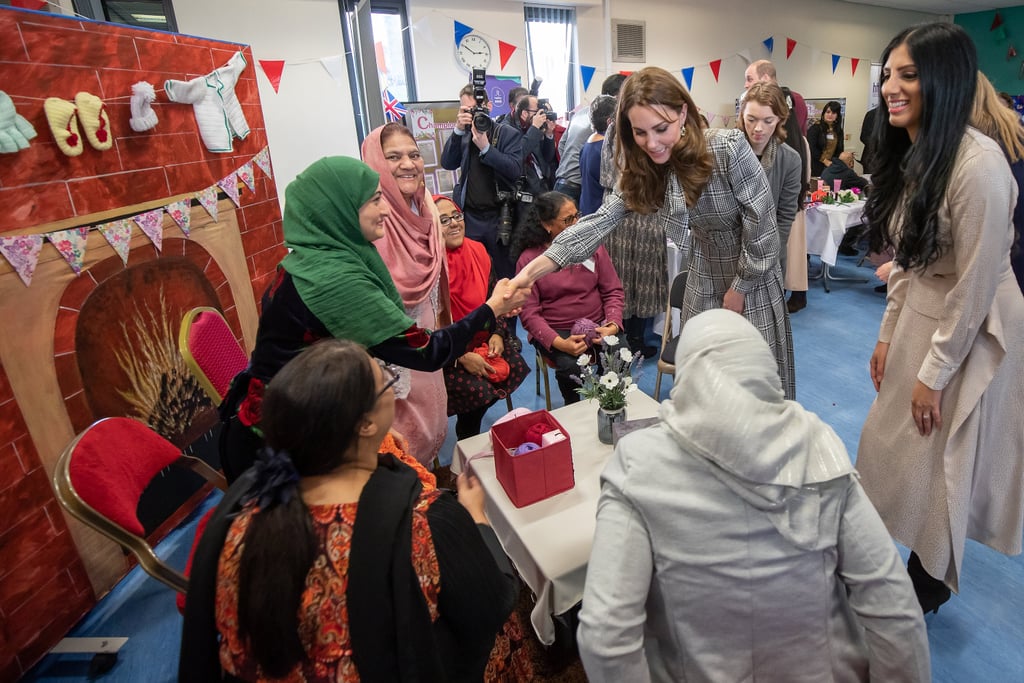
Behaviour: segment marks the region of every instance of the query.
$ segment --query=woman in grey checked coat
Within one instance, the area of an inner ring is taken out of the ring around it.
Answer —
[[[600,209],[560,235],[546,252],[524,267],[510,283],[510,287],[529,287],[542,276],[568,264],[583,262],[629,213],[660,215],[665,236],[680,244],[687,227],[692,231],[692,255],[683,306],[683,322],[705,310],[722,307],[743,314],[762,334],[772,350],[787,399],[796,398],[791,330],[783,294],[782,274],[779,264],[780,243],[771,191],[765,175],[741,131],[717,129],[702,130],[698,109],[682,84],[666,70],[650,66],[631,75],[622,87],[617,115],[616,159],[623,171],[617,189],[606,197]]]

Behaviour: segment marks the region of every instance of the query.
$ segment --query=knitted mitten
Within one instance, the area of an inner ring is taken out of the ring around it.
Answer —
[[[130,126],[134,132],[144,132],[155,127],[158,121],[157,116],[150,105],[156,98],[154,87],[148,82],[142,81],[132,85],[132,94],[130,102],[131,113]]]
[[[37,133],[31,124],[23,117],[17,114],[12,99],[5,93],[0,90],[0,153],[12,153],[28,148],[30,139],[36,137]]]
[[[78,109],[78,117],[85,135],[91,145],[96,149],[102,151],[110,149],[113,145],[113,137],[110,130],[110,123],[103,104],[99,97],[86,92],[79,92],[74,99]]]
[[[44,109],[50,129],[60,150],[68,156],[79,156],[83,150],[83,144],[79,135],[75,104],[58,98],[47,98],[44,103]]]

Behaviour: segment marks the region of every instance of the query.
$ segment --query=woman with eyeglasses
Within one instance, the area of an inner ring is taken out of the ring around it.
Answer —
[[[444,378],[447,390],[447,415],[457,415],[455,430],[460,440],[480,433],[483,417],[490,406],[514,392],[530,371],[518,350],[518,340],[511,336],[503,319],[499,319],[495,329],[478,332],[455,363],[444,368]],[[491,260],[483,244],[465,237],[464,216],[452,200],[442,195],[435,195],[434,201],[438,211],[447,257],[447,267],[453,319],[458,321],[486,300],[491,273]]]
[[[556,380],[566,405],[579,401],[578,384],[571,377],[579,374],[578,358],[605,336],[619,335],[622,331],[622,314],[625,298],[622,284],[606,250],[600,245],[589,259],[561,270],[536,283],[522,309],[520,317],[532,343],[554,367]],[[524,267],[548,248],[553,239],[580,219],[577,207],[571,198],[559,192],[547,192],[536,198],[513,246],[513,256],[518,255],[517,270]],[[575,325],[584,320],[594,325],[593,334],[572,332]]]
[[[481,681],[488,666],[517,669],[529,680],[530,668],[524,649],[509,647],[520,626],[509,618],[518,595],[518,581],[484,513],[484,491],[473,475],[462,474],[457,478],[458,497],[425,483],[414,469],[380,450],[396,415],[395,376],[356,343],[343,340],[326,340],[307,349],[283,367],[266,389],[262,426],[267,444],[260,461],[227,492],[201,539],[190,579],[179,671],[180,681],[220,680],[267,681]]]
[[[384,262],[401,298],[405,313],[421,327],[434,330],[451,322],[444,247],[437,212],[424,180],[424,161],[411,131],[400,123],[390,123],[372,130],[362,143],[361,155],[364,162],[380,175],[381,191],[391,210],[384,220],[384,234],[374,245]],[[397,404],[395,427],[408,441],[410,448],[424,464],[434,460],[445,439],[448,423],[445,408],[447,397],[444,379],[441,373],[403,368],[403,383],[409,386]]]
[[[264,294],[256,343],[248,368],[236,377],[220,411],[224,424],[221,443],[222,465],[229,480],[233,480],[252,464],[262,443],[261,404],[266,385],[287,362],[306,347],[326,338],[349,339],[365,346],[373,356],[402,367],[431,373],[455,362],[476,332],[496,330],[497,318],[519,308],[525,299],[525,292],[509,298],[502,296],[504,281],[499,281],[500,291],[455,323],[433,331],[410,318],[392,278],[374,243],[384,237],[385,220],[392,211],[381,190],[380,176],[361,161],[345,157],[327,157],[312,164],[287,187],[283,227],[285,243],[291,250],[278,267],[277,274]],[[395,387],[399,396],[408,394],[408,381],[403,377]],[[413,450],[412,455],[422,462],[430,460]]]
[[[682,245],[688,228],[693,238],[683,304],[683,322],[705,310],[722,307],[742,314],[760,331],[772,350],[787,399],[795,399],[796,389],[791,328],[783,292],[783,280],[779,262],[780,244],[770,186],[752,150],[740,130],[705,129],[692,97],[677,77],[659,67],[647,67],[628,76],[620,92],[615,125],[615,160],[622,173],[617,188],[608,194],[599,210],[560,234],[548,249],[520,268],[505,295],[511,296],[558,269],[587,260],[596,249],[634,215],[655,216],[662,232],[649,242],[653,250],[667,239]]]

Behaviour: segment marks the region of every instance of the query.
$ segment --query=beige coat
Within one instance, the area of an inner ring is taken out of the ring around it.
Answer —
[[[940,239],[952,241],[953,248],[922,272],[893,269],[879,340],[890,343],[881,389],[869,413],[861,437],[856,463],[865,489],[894,538],[918,553],[927,572],[957,590],[966,538],[971,538],[1006,554],[1020,554],[1024,519],[1024,299],[1011,271],[1009,253],[1013,235],[1011,216],[1017,192],[1011,172],[998,145],[970,128],[963,139],[940,212]],[[917,378],[932,389],[941,389],[942,429],[920,437],[912,418],[910,396]]]

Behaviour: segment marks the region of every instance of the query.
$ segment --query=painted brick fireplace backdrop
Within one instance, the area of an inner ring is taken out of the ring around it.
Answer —
[[[183,311],[200,304],[220,308],[240,342],[249,350],[254,342],[258,299],[283,255],[280,206],[273,182],[260,170],[254,171],[255,191],[241,185],[240,208],[222,195],[215,219],[193,202],[190,236],[164,213],[161,250],[133,224],[127,266],[94,226],[187,199],[230,176],[268,145],[250,48],[236,44],[0,7],[0,88],[38,132],[27,150],[0,155],[0,237],[43,234],[78,227],[90,227],[81,275],[76,275],[51,243],[44,242],[30,287],[0,258],[0,521],[0,680],[14,680],[47,651],[127,570],[129,563],[119,548],[64,516],[48,481],[58,455],[75,434],[96,419],[118,413],[143,419],[182,446],[210,423],[211,406],[178,367],[169,335],[175,339]],[[202,142],[192,105],[170,102],[162,91],[165,79],[191,80],[223,66],[240,51],[248,64],[234,87],[251,132],[228,153],[209,152]],[[42,106],[52,96],[72,102],[80,91],[99,96],[109,117],[114,146],[102,152],[85,143],[82,155],[70,158],[58,149]],[[157,127],[137,134],[129,127],[131,84],[146,80],[156,88]],[[173,407],[124,397],[118,391],[146,384],[145,372],[159,373],[164,387],[174,385]],[[148,365],[132,361],[133,354],[145,354]]]

